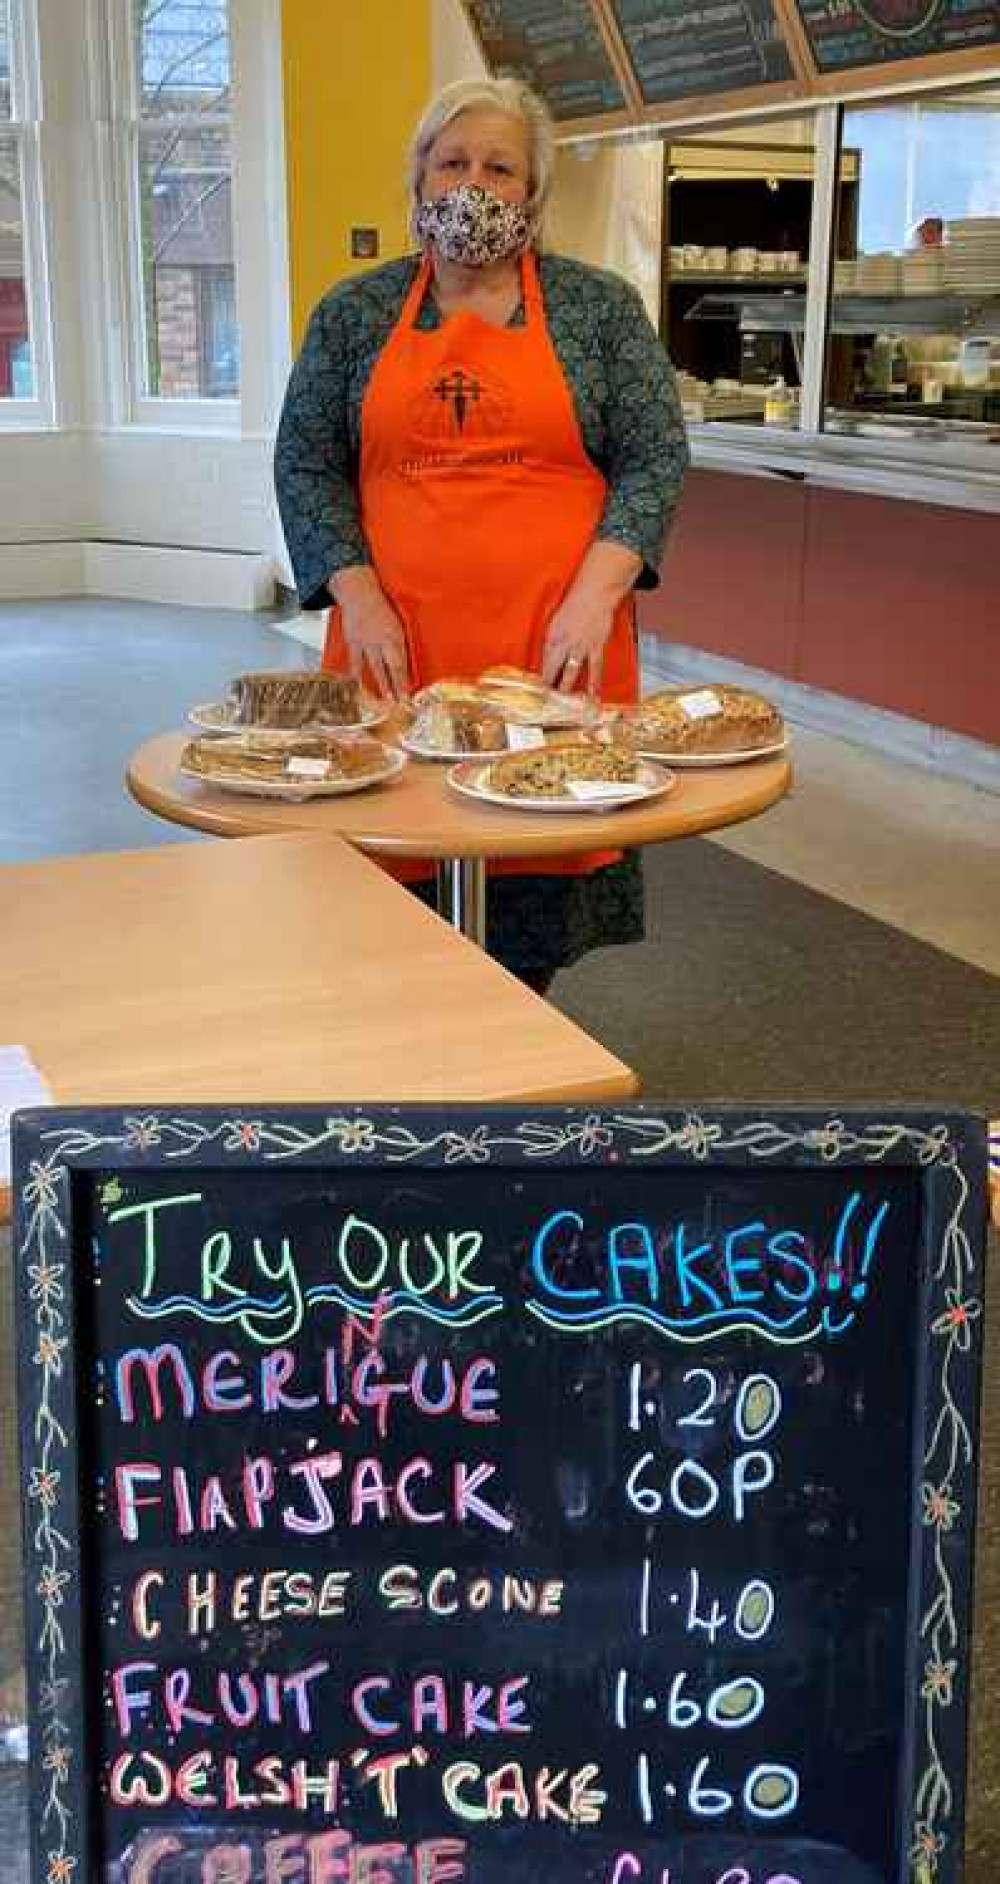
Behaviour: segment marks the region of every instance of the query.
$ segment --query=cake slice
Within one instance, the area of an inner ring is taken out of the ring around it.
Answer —
[[[506,721],[498,714],[466,708],[454,709],[452,717],[455,750],[470,753],[503,751],[508,744]]]
[[[504,751],[507,745],[507,726],[501,716],[474,705],[462,703],[449,704],[438,699],[431,699],[419,710],[413,722],[411,736],[415,744],[432,752],[448,754]]]
[[[361,722],[361,687],[356,677],[308,669],[304,670],[261,670],[240,674],[231,684],[229,698],[234,724],[291,729],[315,724],[355,725]]]
[[[358,777],[383,771],[387,760],[386,750],[378,741],[364,736],[338,739],[335,734],[305,733],[278,743],[262,734],[249,733],[227,737],[204,737],[191,740],[183,750],[180,769],[207,777],[223,776],[250,781],[288,782],[302,776],[331,779]],[[295,761],[306,761],[308,770],[298,775]]]
[[[613,746],[579,743],[550,746],[496,760],[486,768],[480,782],[490,790],[517,798],[554,798],[566,796],[569,782],[579,780],[634,784],[640,781],[640,763],[634,753]]]

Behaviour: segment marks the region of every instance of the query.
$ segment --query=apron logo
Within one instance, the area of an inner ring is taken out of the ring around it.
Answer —
[[[449,405],[453,413],[458,432],[464,432],[466,418],[470,405],[479,401],[481,394],[480,382],[473,376],[457,369],[438,380],[433,388],[434,396]]]
[[[410,413],[410,443],[419,450],[440,449],[448,445],[465,446],[481,441],[503,439],[512,445],[514,404],[506,387],[459,363],[448,363],[426,383],[413,402]]]

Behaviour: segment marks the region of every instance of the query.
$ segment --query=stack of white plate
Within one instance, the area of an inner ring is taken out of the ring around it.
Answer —
[[[739,419],[763,413],[766,397],[765,388],[743,387],[737,383],[723,381],[714,383],[703,397],[705,419]]]
[[[960,293],[1000,292],[1000,216],[957,219],[948,223],[944,265],[946,286]]]
[[[1000,290],[1000,217],[961,217],[947,225],[947,244],[944,251],[945,284],[963,294],[998,294]]]
[[[904,294],[932,294],[941,291],[945,284],[945,270],[944,250],[940,247],[923,247],[904,254],[902,261],[902,287]]]
[[[901,279],[901,269],[900,258],[891,251],[872,254],[864,254],[858,257],[855,267],[855,286],[858,292],[874,296],[895,294],[900,291]]]
[[[710,419],[743,419],[763,416],[766,397],[766,388],[743,386],[740,382],[723,379],[710,384],[686,372],[678,374],[678,382],[685,419],[699,422]]]

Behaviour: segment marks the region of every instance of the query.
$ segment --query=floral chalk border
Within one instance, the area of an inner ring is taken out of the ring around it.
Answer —
[[[38,1623],[34,1647],[40,1668],[41,1797],[37,1833],[45,1865],[44,1884],[74,1884],[73,1872],[86,1863],[73,1802],[80,1784],[67,1698],[74,1690],[73,1665],[62,1612],[76,1561],[63,1515],[70,1436],[60,1410],[72,1316],[65,1258],[69,1248],[69,1167],[107,1165],[116,1170],[212,1157],[213,1163],[277,1164],[282,1162],[479,1165],[492,1161],[593,1160],[595,1164],[651,1159],[708,1165],[719,1156],[747,1162],[903,1163],[941,1172],[948,1182],[947,1214],[934,1264],[927,1441],[923,1457],[924,1605],[920,1623],[919,1749],[909,1852],[911,1884],[951,1884],[957,1877],[957,1849],[951,1828],[960,1789],[949,1769],[943,1738],[961,1753],[962,1727],[947,1718],[964,1683],[967,1654],[967,1592],[958,1586],[949,1546],[968,1536],[974,1492],[972,1428],[965,1410],[974,1406],[981,1298],[966,1293],[978,1270],[966,1225],[970,1188],[951,1126],[906,1120],[858,1123],[835,1116],[812,1124],[690,1114],[673,1120],[647,1112],[553,1112],[531,1120],[496,1112],[480,1116],[360,1108],[324,1117],[304,1110],[268,1118],[230,1114],[86,1114],[69,1120],[38,1113],[32,1123],[32,1150],[18,1196],[19,1250],[33,1325],[31,1455],[26,1464]]]

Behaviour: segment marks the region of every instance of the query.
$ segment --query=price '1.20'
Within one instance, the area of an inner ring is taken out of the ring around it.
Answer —
[[[617,1859],[608,1884],[671,1884],[671,1874],[669,1868],[649,1872],[632,1852],[621,1853]],[[743,1866],[736,1864],[712,1879],[706,1879],[704,1884],[803,1884],[800,1879],[784,1872],[757,1879]]]

